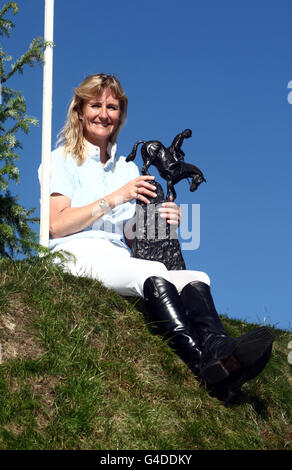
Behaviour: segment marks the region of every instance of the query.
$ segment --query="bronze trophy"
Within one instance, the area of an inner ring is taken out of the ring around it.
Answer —
[[[139,141],[135,143],[131,152],[126,159],[127,162],[134,160],[139,144],[143,144],[141,148],[141,152],[144,164],[141,169],[142,175],[150,175],[148,169],[152,164],[156,167],[161,177],[167,181],[167,193],[165,199],[162,187],[157,181],[150,183],[156,186],[157,197],[154,199],[150,199],[150,204],[148,205],[138,200],[136,206],[136,230],[135,237],[132,244],[132,256],[136,258],[159,261],[163,263],[168,270],[182,270],[186,269],[179,242],[177,238],[177,230],[160,217],[157,208],[172,195],[174,201],[176,198],[176,193],[174,187],[178,182],[186,178],[191,178],[190,189],[191,192],[195,191],[202,182],[206,182],[204,175],[199,168],[194,165],[184,161],[185,155],[181,147],[185,138],[191,138],[192,132],[189,128],[176,135],[170,147],[166,147],[160,142],[155,140],[151,141]]]

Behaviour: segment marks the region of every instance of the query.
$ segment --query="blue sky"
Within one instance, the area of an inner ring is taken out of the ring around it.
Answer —
[[[205,174],[208,183],[200,186],[197,192],[191,194],[186,180],[176,186],[178,204],[200,204],[200,245],[198,249],[183,252],[187,268],[205,271],[211,278],[213,294],[218,312],[250,322],[271,324],[280,328],[292,329],[291,240],[292,106],[288,101],[288,84],[292,79],[291,26],[292,6],[290,1],[236,0],[126,1],[97,2],[93,0],[59,0],[55,2],[53,116],[53,144],[64,121],[73,90],[87,75],[100,72],[113,73],[119,77],[129,98],[128,120],[119,137],[119,153],[127,156],[136,140],[158,139],[168,146],[176,133],[190,127],[194,134],[183,146],[187,161],[196,164]],[[12,189],[26,208],[35,207],[39,216],[39,189],[37,171],[41,158],[41,126],[21,138],[23,145],[19,162],[21,183]],[[4,48],[15,58],[24,52],[33,38],[43,36],[44,0],[19,0],[20,11],[14,19],[16,26],[11,38],[2,40]],[[41,125],[42,109],[42,67],[36,67],[13,79],[10,86],[23,91],[27,101],[28,114],[38,117]],[[141,157],[135,161],[141,166]]]

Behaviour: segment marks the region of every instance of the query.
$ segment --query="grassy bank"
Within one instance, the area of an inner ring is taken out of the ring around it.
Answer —
[[[18,262],[0,260],[0,337],[2,361],[0,368],[0,449],[153,449],[157,450],[192,449],[292,449],[292,397],[291,367],[287,362],[288,348],[291,333],[274,328],[276,338],[272,358],[262,374],[244,386],[244,393],[240,404],[227,407],[207,394],[188,369],[161,339],[150,332],[143,316],[144,303],[140,300],[124,298],[106,289],[97,281],[70,276],[44,259],[35,259]],[[258,326],[223,317],[224,326],[232,336],[240,335]]]

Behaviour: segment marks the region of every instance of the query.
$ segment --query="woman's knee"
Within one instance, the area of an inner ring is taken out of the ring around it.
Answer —
[[[144,284],[147,279],[151,277],[161,277],[171,282],[171,277],[169,272],[163,263],[158,261],[142,260],[136,260],[140,261],[136,266],[137,271],[136,276],[136,283],[135,281],[137,292],[138,290],[139,295],[144,296]]]
[[[166,267],[162,262],[156,261],[151,261],[151,265],[149,267],[149,277],[153,276],[162,277],[170,281],[171,279],[169,272]]]
[[[171,270],[173,271],[169,271],[170,277],[171,275],[171,280],[176,287],[179,293],[180,292],[181,292],[185,285],[189,284],[188,283],[197,281],[202,282],[210,286],[211,282],[209,277],[205,272],[188,270],[183,270],[175,271]]]
[[[209,286],[211,285],[211,281],[209,276],[204,272],[200,272],[199,277],[198,275],[199,279],[198,280],[208,285]]]

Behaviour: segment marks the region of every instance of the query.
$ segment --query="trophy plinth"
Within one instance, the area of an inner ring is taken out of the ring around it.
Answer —
[[[163,262],[168,270],[185,270],[186,266],[184,261],[179,242],[177,238],[177,231],[174,225],[168,224],[165,218],[160,217],[158,210],[162,203],[166,202],[161,185],[157,181],[150,184],[156,185],[157,198],[150,198],[150,204],[145,204],[144,202],[137,200],[136,207],[136,220],[135,237],[132,243],[132,256],[136,258]]]

